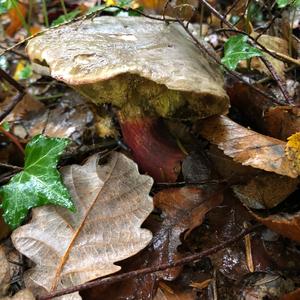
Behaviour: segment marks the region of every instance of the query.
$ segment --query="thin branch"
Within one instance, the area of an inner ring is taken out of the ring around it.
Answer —
[[[1,77],[6,81],[18,91],[18,94],[13,97],[8,105],[1,111],[0,116],[0,124],[3,120],[23,98],[25,94],[25,87],[24,87],[19,83],[3,70],[0,67],[0,79]]]
[[[25,54],[21,52],[15,50],[11,50],[12,53],[26,60],[29,60],[28,56]],[[2,45],[0,45],[0,48],[4,50],[8,48],[9,47],[6,47]]]
[[[23,93],[19,93],[12,98],[7,106],[1,111],[0,116],[0,124],[6,116],[9,115],[9,114],[14,108],[23,98],[25,94],[25,92],[21,92]]]
[[[0,67],[0,79],[1,77],[17,90],[20,93],[24,93],[25,91],[25,87],[24,87],[14,79],[7,73],[3,70]]]
[[[69,294],[80,291],[97,286],[110,284],[122,281],[131,278],[168,269],[184,265],[189,263],[194,262],[208,256],[216,253],[224,249],[240,240],[245,236],[255,231],[264,225],[259,224],[249,228],[245,229],[239,234],[216,246],[206,250],[199,253],[190,255],[176,261],[163,264],[155,266],[145,268],[125,273],[104,278],[100,278],[93,281],[75,286],[58,291],[52,292],[42,296],[36,298],[39,300],[47,300],[56,297]]]
[[[0,167],[8,168],[11,169],[21,171],[23,170],[23,168],[18,166],[13,165],[4,163],[0,163]]]
[[[273,66],[266,58],[262,56],[260,58],[266,66],[273,77],[276,81],[285,99],[288,104],[292,104],[292,100],[287,90],[286,86],[276,71]],[[222,14],[221,14],[205,0],[200,0],[200,2],[208,8],[212,14],[219,18],[222,21],[230,28],[237,30],[231,23],[226,20]],[[254,43],[251,39],[249,42],[252,46],[255,46],[255,41]],[[246,32],[244,33],[249,36]]]
[[[197,47],[203,51],[204,51],[218,64],[224,67],[225,70],[234,77],[240,81],[241,81],[254,90],[265,97],[269,99],[275,103],[282,105],[282,102],[271,96],[255,86],[244,79],[236,72],[229,69],[229,68],[222,64],[220,60],[205,47],[201,44],[201,43],[185,26],[183,22],[178,19],[178,23],[180,24],[195,43]]]

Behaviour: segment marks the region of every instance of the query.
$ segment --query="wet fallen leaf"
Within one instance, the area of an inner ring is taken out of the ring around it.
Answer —
[[[154,200],[155,207],[161,209],[164,217],[161,229],[158,235],[154,236],[153,241],[154,250],[159,254],[160,262],[172,262],[181,256],[177,249],[181,243],[180,236],[184,232],[184,238],[196,227],[202,223],[207,212],[216,206],[222,203],[223,199],[222,193],[220,192],[210,195],[202,189],[190,187],[192,188],[175,188],[163,190],[155,195]],[[169,272],[165,271],[162,278],[166,280],[171,280],[175,278],[176,270],[173,269]]]
[[[300,243],[300,212],[297,212],[293,214],[289,213],[284,213],[276,214],[265,217],[263,217],[256,213],[252,212],[251,212],[254,217],[260,222],[269,228],[276,232],[277,232],[282,235]]]
[[[19,228],[12,234],[12,240],[17,250],[35,262],[36,266],[28,271],[24,278],[26,286],[39,295],[51,291],[68,287],[116,272],[121,268],[113,263],[119,261],[135,254],[147,245],[151,239],[152,235],[150,231],[140,228],[141,224],[151,211],[153,207],[152,200],[148,194],[152,185],[153,181],[150,177],[138,174],[137,165],[121,153],[113,153],[109,158],[106,164],[98,167],[98,155],[91,156],[83,166],[71,165],[62,169],[65,184],[69,189],[77,209],[76,213],[71,213],[67,210],[52,206],[45,206],[33,210],[30,223]]]
[[[264,173],[256,176],[249,180],[246,185],[242,185],[234,186],[234,192],[237,197],[248,207],[256,209],[265,209],[272,208],[276,206],[285,199],[292,193],[296,190],[299,183],[299,179],[294,179],[284,176],[280,176],[276,174],[268,173]]]
[[[208,157],[204,151],[198,153],[194,152],[190,153],[184,160],[182,164],[182,172],[185,182],[190,183],[195,183],[195,184],[203,182],[207,182],[213,179],[212,172],[211,163]]]
[[[236,161],[249,166],[278,174],[295,178],[297,177],[299,173],[294,167],[292,162],[285,156],[285,142],[257,133],[238,124],[225,116],[219,116],[217,117],[212,117],[200,122],[198,127],[201,135],[212,143],[217,145],[227,155],[231,157]]]
[[[257,300],[262,299],[277,299],[285,293],[290,291],[294,289],[294,283],[292,280],[276,274],[260,273],[255,273],[243,280],[243,286],[240,291],[238,298],[245,299]]]
[[[299,288],[294,291],[287,294],[286,294],[279,299],[282,300],[296,300],[300,299],[300,288]]]
[[[126,260],[122,266],[123,272],[130,271],[161,264],[171,262],[185,255],[179,251],[178,247],[182,242],[179,236],[184,232],[188,233],[193,227],[199,225],[202,221],[207,211],[222,202],[222,194],[217,194],[212,197],[208,197],[204,190],[196,188],[175,188],[164,190],[155,195],[154,201],[162,211],[163,220],[160,220],[157,215],[151,215],[144,224],[144,227],[150,229],[153,234],[152,243],[145,249],[133,257]],[[156,291],[158,280],[163,278],[169,281],[174,280],[179,274],[182,268],[174,268],[168,270],[151,274],[144,276],[138,276],[132,279],[110,285],[106,287],[96,287],[82,293],[85,299],[94,300],[99,299],[99,295],[104,299],[116,300],[131,299],[135,299],[152,300]]]
[[[300,131],[300,108],[295,106],[279,106],[275,104],[266,97],[253,90],[252,88],[241,82],[227,82],[226,90],[229,95],[232,106],[237,109],[243,118],[253,128],[261,133],[280,139],[285,141],[289,136],[299,131]],[[289,94],[293,97],[297,98],[296,87],[289,89]],[[256,86],[266,92],[268,92],[262,85]],[[282,95],[280,91],[276,99],[280,99]]]
[[[277,106],[278,107],[273,107],[266,111],[264,116],[264,120],[265,126],[268,130],[271,136],[284,140],[285,140],[290,136],[295,133],[300,131],[300,107]]]
[[[94,114],[90,108],[82,99],[79,95],[73,92],[66,92],[60,100],[53,108],[49,109],[41,102],[27,95],[23,99],[5,119],[10,124],[12,132],[18,136],[22,134],[21,138],[30,138],[38,134],[44,134],[50,137],[70,138],[73,142],[78,143],[80,142],[84,134],[88,129],[94,118]]]
[[[183,291],[179,289],[179,291],[174,291],[176,290],[169,291],[165,289],[159,288],[156,295],[155,294],[154,300],[193,300],[197,299],[197,296],[195,291],[191,289],[187,290],[188,291]]]

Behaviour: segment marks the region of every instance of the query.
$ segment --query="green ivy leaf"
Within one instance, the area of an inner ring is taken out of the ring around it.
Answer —
[[[79,14],[80,14],[80,11],[79,10],[75,10],[75,11],[70,12],[65,15],[62,15],[56,19],[51,23],[51,26],[54,26],[64,23],[73,19]]]
[[[26,64],[26,66],[20,71],[16,75],[20,80],[24,80],[30,78],[32,75],[33,74],[32,69],[30,64]]]
[[[239,62],[245,60],[258,56],[262,56],[263,52],[247,43],[248,40],[248,36],[240,34],[231,37],[228,39],[224,46],[224,56],[221,61],[222,63],[230,69],[233,70],[236,68]]]
[[[276,0],[276,2],[279,8],[283,8],[289,5],[293,5],[292,6],[297,8],[300,7],[300,0]]]
[[[58,138],[48,138],[42,135],[37,135],[27,145],[25,151],[25,163],[24,170],[13,177],[7,184],[0,188],[0,195],[3,201],[2,203],[3,215],[5,222],[13,229],[19,226],[28,214],[29,209],[40,206],[50,204],[59,205],[75,211],[75,208],[67,189],[63,184],[61,180],[60,174],[56,168],[60,156],[69,143],[70,140]]]
[[[9,132],[10,130],[10,124],[6,121],[4,121],[4,122],[0,124],[0,125],[5,131]]]

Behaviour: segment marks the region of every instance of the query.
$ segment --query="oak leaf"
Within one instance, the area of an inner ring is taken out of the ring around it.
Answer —
[[[149,243],[152,237],[151,231],[139,228],[153,208],[152,198],[148,195],[153,182],[151,177],[144,175],[140,175],[136,164],[121,153],[112,153],[105,165],[98,166],[99,155],[92,155],[83,166],[75,165],[68,166],[62,169],[65,184],[69,189],[77,209],[76,213],[71,213],[64,208],[49,206],[33,209],[31,222],[17,229],[12,235],[12,240],[17,250],[32,260],[37,265],[26,273],[24,278],[26,287],[39,294],[65,288],[76,285],[116,272],[121,268],[113,263],[122,260],[137,253]]]
[[[292,161],[289,160],[285,154],[285,145],[287,144],[280,140],[263,135],[242,126],[225,116],[220,116],[216,117],[212,117],[200,122],[198,127],[201,135],[212,143],[217,145],[227,155],[231,157],[236,161],[245,165],[282,175],[296,178],[299,173],[295,168]]]

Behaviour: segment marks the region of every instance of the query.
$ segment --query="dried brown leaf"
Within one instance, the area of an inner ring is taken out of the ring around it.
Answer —
[[[276,174],[270,173],[263,173],[255,176],[251,179],[244,185],[239,185],[233,187],[235,195],[248,207],[256,209],[265,209],[272,208],[276,206],[284,200],[291,194],[296,190],[299,183],[299,179],[294,179],[284,176],[280,176]]]
[[[30,290],[26,289],[22,290],[15,294],[14,296],[10,297],[6,297],[0,298],[0,300],[35,300],[35,298]]]
[[[300,243],[300,212],[293,214],[284,213],[271,215],[267,217],[263,217],[253,212],[250,213],[260,222],[272,230],[299,243]]]
[[[298,172],[294,167],[292,162],[285,156],[285,143],[274,138],[268,137],[246,128],[238,124],[225,116],[220,116],[216,117],[212,117],[200,122],[198,127],[201,135],[212,143],[217,145],[227,155],[231,157],[236,161],[249,166],[278,174],[295,178],[298,176]]]
[[[162,210],[164,218],[159,234],[154,236],[153,241],[154,249],[159,253],[160,263],[164,262],[164,263],[173,261],[181,256],[177,249],[181,243],[180,236],[183,232],[185,237],[196,227],[200,225],[203,221],[206,213],[213,208],[218,205],[223,201],[223,196],[221,192],[211,195],[210,195],[203,190],[198,188],[187,187],[183,188],[175,188],[163,190],[155,195],[154,200],[154,206]],[[163,272],[162,278],[166,280],[173,280],[178,274],[174,268],[172,270]]]
[[[287,56],[289,55],[288,50],[288,42],[284,39],[278,37],[267,35],[261,35],[258,40],[262,45],[273,52],[283,54]],[[285,66],[283,62],[279,60],[268,54],[265,54],[266,57],[270,62],[280,77],[284,78],[285,76]],[[255,58],[251,60],[251,67],[255,69],[268,75],[271,75],[269,70],[268,69],[260,59],[256,58]],[[255,38],[258,36],[258,35],[259,34],[255,33],[250,34]]]
[[[152,237],[151,231],[139,228],[153,208],[152,200],[149,194],[153,181],[149,176],[139,174],[136,164],[121,153],[113,153],[106,164],[101,166],[98,165],[98,155],[92,155],[83,166],[71,165],[62,169],[65,184],[69,189],[77,209],[77,213],[71,213],[67,210],[59,207],[47,206],[34,209],[32,219],[30,223],[19,228],[13,233],[12,238],[15,247],[23,254],[35,262],[36,266],[28,271],[25,275],[25,285],[37,293],[45,293],[83,283],[108,274],[114,273],[121,268],[113,263],[122,260],[135,254],[147,245]]]

